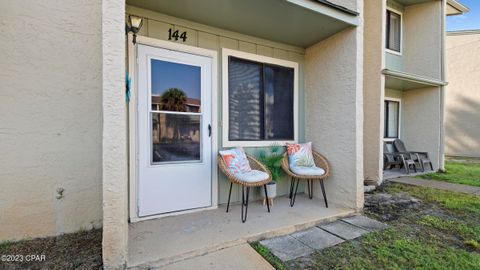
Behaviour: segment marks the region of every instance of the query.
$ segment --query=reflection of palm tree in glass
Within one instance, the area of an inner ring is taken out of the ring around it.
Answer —
[[[161,110],[169,111],[186,112],[187,110],[186,102],[187,100],[187,96],[183,90],[176,88],[170,88],[162,94],[161,99]],[[173,140],[177,140],[180,139],[180,127],[182,123],[188,121],[188,116],[184,116],[167,114],[166,117],[167,126],[173,128]]]

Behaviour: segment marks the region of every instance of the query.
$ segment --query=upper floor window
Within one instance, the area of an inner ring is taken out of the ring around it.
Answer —
[[[274,142],[284,143],[296,141],[297,133],[297,104],[298,64],[288,61],[223,49],[225,70],[224,85],[225,89],[224,96],[224,146],[267,146]]]
[[[402,23],[402,15],[399,13],[389,9],[388,8],[386,16],[386,48],[391,51],[398,53],[401,53]]]

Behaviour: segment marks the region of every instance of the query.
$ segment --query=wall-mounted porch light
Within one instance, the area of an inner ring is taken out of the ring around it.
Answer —
[[[132,15],[129,15],[127,24],[126,25],[126,33],[132,32],[133,34],[133,42],[135,45],[136,41],[136,35],[140,30],[143,24],[143,18]]]

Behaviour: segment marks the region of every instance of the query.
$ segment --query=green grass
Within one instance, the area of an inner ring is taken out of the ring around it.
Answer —
[[[459,162],[447,161],[445,165],[446,172],[444,173],[440,172],[436,173],[432,173],[418,176],[417,177],[425,179],[429,179],[443,181],[453,183],[468,185],[480,187],[480,161],[466,162]]]
[[[379,192],[408,194],[421,200],[419,208],[384,208],[392,212],[402,211],[398,218],[387,222],[389,226],[386,230],[374,232],[352,241],[347,241],[339,245],[316,252],[309,256],[283,263],[264,247],[255,242],[252,246],[277,269],[401,269],[449,269],[476,270],[480,269],[480,198],[460,193],[393,183],[389,183],[380,188]],[[367,215],[376,216],[378,212],[370,212],[367,208],[365,211]]]
[[[437,229],[447,234],[452,233],[456,235],[463,240],[466,245],[476,249],[480,250],[480,244],[479,246],[480,236],[480,226],[470,223],[469,225],[465,222],[454,219],[447,219],[429,215],[425,215],[419,222],[419,224]]]
[[[478,270],[480,266],[480,254],[444,244],[442,240],[425,233],[417,234],[409,228],[393,227],[386,230],[369,234],[359,240],[346,242],[334,247],[323,250],[312,255],[310,264],[300,260],[289,263],[289,269],[393,269],[449,269]]]
[[[0,242],[0,253],[10,247],[13,244],[9,241],[2,241],[4,242]]]
[[[279,270],[284,270],[288,269],[283,262],[269,251],[266,247],[262,245],[258,242],[253,242],[255,243],[251,243],[251,246],[263,257],[276,269]]]
[[[404,192],[409,194],[415,197],[426,201],[432,203],[437,203],[442,207],[449,210],[453,211],[457,214],[461,214],[464,215],[468,214],[472,214],[480,218],[480,199],[478,196],[430,188],[423,187],[419,187],[407,185],[397,184],[393,183],[384,188],[389,193],[395,193]]]

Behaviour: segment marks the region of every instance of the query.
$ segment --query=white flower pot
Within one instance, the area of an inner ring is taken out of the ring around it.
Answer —
[[[272,181],[266,185],[267,189],[268,197],[271,198],[275,198],[277,195],[277,183]],[[262,185],[260,192],[262,198],[265,198],[265,192],[263,187]]]

